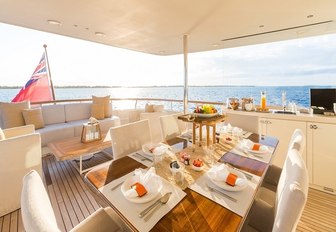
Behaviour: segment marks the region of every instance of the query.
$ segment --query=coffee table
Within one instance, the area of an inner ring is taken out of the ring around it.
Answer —
[[[79,170],[77,166],[76,167],[80,174],[81,174],[93,168],[93,167],[88,168],[83,171],[83,166],[82,162],[83,160],[83,156],[100,152],[102,152],[110,156],[113,158],[111,154],[104,152],[104,149],[108,148],[112,146],[111,139],[109,134],[103,134],[101,140],[94,141],[89,143],[81,143],[81,137],[75,137],[48,143],[47,145],[54,155],[58,161],[68,160],[73,159],[79,158]]]

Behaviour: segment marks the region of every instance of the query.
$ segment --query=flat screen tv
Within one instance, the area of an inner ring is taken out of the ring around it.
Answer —
[[[333,110],[333,103],[336,103],[336,89],[310,89],[310,103],[311,107],[323,107],[325,111],[326,110],[331,111]]]

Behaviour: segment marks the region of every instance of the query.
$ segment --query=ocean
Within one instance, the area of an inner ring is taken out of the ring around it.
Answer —
[[[260,95],[261,91],[266,91],[268,105],[273,105],[282,106],[282,92],[286,92],[287,105],[289,102],[293,102],[300,107],[310,107],[310,88],[335,88],[336,86],[281,86],[277,87],[271,86],[198,86],[196,87],[189,87],[188,96],[188,100],[195,100],[221,102],[226,102],[226,98],[233,97],[241,98],[250,97],[254,99],[256,104],[260,104]],[[91,98],[92,95],[101,96],[109,95],[113,98],[158,98],[183,100],[183,87],[175,87],[130,87],[126,88],[122,87],[106,88],[55,88],[56,100],[70,99]],[[0,88],[0,102],[10,102],[13,97],[19,92],[19,89],[12,89]],[[177,103],[173,108],[181,109],[182,105]],[[134,102],[129,104],[134,107]],[[146,103],[140,103],[141,105]]]

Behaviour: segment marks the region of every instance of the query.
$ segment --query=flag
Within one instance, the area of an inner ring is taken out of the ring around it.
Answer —
[[[50,80],[48,74],[47,66],[46,61],[46,53],[44,52],[40,61],[38,65],[33,73],[31,77],[25,85],[25,86],[21,88],[20,92],[13,98],[12,102],[20,102],[25,100],[29,100],[30,102],[49,101],[54,100],[53,97]]]

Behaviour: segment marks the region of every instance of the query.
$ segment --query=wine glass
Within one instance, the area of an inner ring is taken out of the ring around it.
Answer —
[[[286,108],[286,92],[284,91],[282,91],[282,103],[283,109],[285,112]]]

